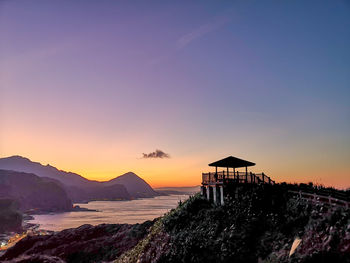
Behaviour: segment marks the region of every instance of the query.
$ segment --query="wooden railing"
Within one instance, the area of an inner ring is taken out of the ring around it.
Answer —
[[[350,203],[349,201],[336,198],[329,196],[321,195],[313,193],[308,193],[301,191],[293,191],[289,190],[288,192],[301,198],[301,199],[315,203],[321,203],[332,206],[337,207],[341,207],[350,208]]]
[[[227,182],[246,183],[252,183],[261,184],[259,183],[275,184],[275,181],[274,181],[268,176],[263,173],[259,173],[259,174],[248,172],[249,173],[243,172],[233,172],[222,171],[215,173],[216,172],[203,173],[202,176],[202,184],[229,183]]]

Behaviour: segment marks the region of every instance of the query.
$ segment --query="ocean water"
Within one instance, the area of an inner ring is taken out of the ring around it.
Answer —
[[[90,211],[68,212],[54,214],[34,215],[34,220],[29,220],[28,223],[39,224],[39,229],[55,231],[58,231],[69,228],[75,228],[85,224],[97,225],[104,223],[114,224],[121,223],[126,223],[130,224],[141,223],[147,220],[152,220],[157,217],[162,216],[173,208],[177,207],[179,201],[185,201],[190,195],[170,195],[168,196],[161,196],[153,198],[149,198],[126,201],[93,201],[86,204],[76,204],[81,207],[98,210],[95,212]]]

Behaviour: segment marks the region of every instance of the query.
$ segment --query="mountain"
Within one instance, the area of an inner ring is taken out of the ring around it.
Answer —
[[[106,182],[103,182],[104,185],[106,185],[120,184],[124,185],[129,193],[134,197],[139,198],[152,197],[160,195],[160,194],[153,190],[153,188],[145,181],[134,173],[132,172],[128,172],[118,177]]]
[[[62,171],[48,164],[45,166],[38,162],[33,162],[29,159],[24,157],[18,156],[10,156],[12,157],[0,158],[0,169],[11,170],[35,174],[40,177],[47,177],[58,180],[64,184],[68,186],[74,186],[83,187],[90,184],[96,181],[91,181],[75,173]]]
[[[33,162],[27,158],[19,156],[10,156],[12,157],[0,158],[0,169],[31,173],[40,177],[44,177],[56,183],[60,183],[68,195],[69,198],[74,202],[80,202],[94,200],[129,200],[133,198],[150,197],[158,196],[159,194],[152,189],[146,182],[135,174],[130,172],[106,182],[100,182],[89,180],[78,174],[57,169],[49,164],[45,166],[38,162]]]
[[[33,209],[40,211],[66,211],[72,209],[72,203],[64,189],[57,183],[39,177],[33,174],[26,173],[6,170],[0,170],[0,199],[12,199],[17,201],[19,205],[19,209],[22,211]]]
[[[96,183],[92,181],[90,185],[88,182],[85,186],[77,187],[79,186],[68,186],[64,184],[58,180],[46,177],[42,177],[49,181],[55,182],[61,186],[65,190],[68,195],[75,203],[91,201],[92,200],[131,200],[132,198],[127,190],[124,185],[119,184],[107,185],[97,182]]]

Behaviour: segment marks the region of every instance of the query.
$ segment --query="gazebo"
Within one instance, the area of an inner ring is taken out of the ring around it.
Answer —
[[[246,173],[248,173],[248,167],[253,166],[255,166],[255,163],[238,158],[236,157],[230,156],[225,158],[209,164],[209,166],[215,167],[216,168],[216,172],[217,174],[217,169],[218,167],[222,167],[227,168],[227,176],[229,173],[229,168],[233,168],[233,172],[235,173],[235,169],[238,168],[245,167],[246,169]]]
[[[202,185],[201,189],[202,195],[207,197],[208,200],[213,200],[217,204],[224,204],[224,189],[225,185],[230,184],[252,183],[250,184],[270,183],[268,184],[275,183],[270,178],[263,173],[257,174],[256,173],[248,172],[248,167],[255,166],[255,163],[235,157],[230,156],[225,158],[209,164],[210,167],[215,167],[215,172],[203,173],[202,176]],[[239,168],[245,168],[245,172],[235,170]],[[226,168],[226,170],[219,171],[218,172],[218,168]],[[232,169],[230,172],[230,167]]]

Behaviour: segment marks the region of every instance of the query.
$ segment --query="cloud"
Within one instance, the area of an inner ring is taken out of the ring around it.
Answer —
[[[189,44],[194,41],[203,36],[218,29],[231,21],[230,17],[225,16],[221,16],[214,21],[202,25],[196,29],[188,33],[183,35],[175,41],[175,43],[174,48],[168,51],[167,53],[154,58],[149,61],[149,64],[154,65],[160,64],[161,63],[176,55],[177,54],[175,53],[184,48]]]
[[[146,154],[147,153],[143,153],[143,157],[141,157],[147,159],[150,158],[154,158],[152,159],[159,158],[170,158],[170,155],[160,150],[156,149],[156,151]]]
[[[213,22],[205,24],[201,26],[195,30],[182,36],[176,41],[176,45],[177,49],[181,49],[185,47],[190,43],[195,40],[209,33],[218,29],[230,21],[231,20],[227,17],[223,17]]]

